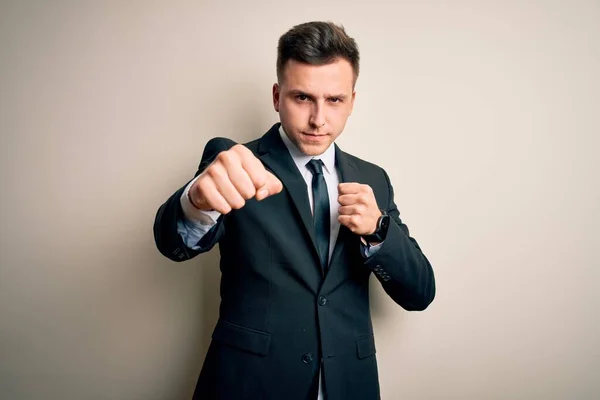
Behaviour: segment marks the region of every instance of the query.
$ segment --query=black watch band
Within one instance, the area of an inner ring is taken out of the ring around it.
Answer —
[[[382,215],[378,219],[375,231],[371,234],[367,235],[363,235],[363,237],[367,243],[377,243],[382,242],[385,240],[387,233],[390,221],[390,216],[384,211],[382,211]]]

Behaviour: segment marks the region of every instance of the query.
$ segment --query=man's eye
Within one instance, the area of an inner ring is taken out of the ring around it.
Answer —
[[[341,99],[336,97],[332,98],[330,98],[330,102],[335,103],[341,102]]]
[[[304,95],[297,95],[296,98],[301,101],[305,101],[308,100],[308,96]]]

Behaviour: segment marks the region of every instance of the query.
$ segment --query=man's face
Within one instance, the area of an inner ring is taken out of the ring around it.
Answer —
[[[351,64],[344,59],[339,59],[331,63],[318,66],[310,65],[293,60],[289,60],[285,65],[281,84],[273,84],[273,99],[275,111],[279,112],[282,125],[290,140],[306,155],[321,155],[342,132],[348,118],[352,111],[355,95],[354,88],[354,76]]]

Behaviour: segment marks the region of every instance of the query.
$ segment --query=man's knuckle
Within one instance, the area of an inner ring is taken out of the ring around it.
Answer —
[[[237,144],[235,145],[230,149],[240,154],[246,154],[251,153],[249,149],[245,146],[241,144]]]
[[[245,200],[241,199],[239,199],[231,202],[230,205],[233,209],[241,209],[245,204]]]
[[[210,187],[211,187],[210,182],[212,180],[210,176],[204,176],[199,178],[194,186],[192,186],[191,191],[198,193],[204,193],[208,191],[209,191]]]
[[[256,191],[253,186],[252,188],[249,187],[244,187],[240,192],[240,193],[245,200],[247,200],[255,196],[256,192]]]
[[[253,172],[252,178],[253,182],[254,182],[255,186],[260,187],[264,186],[267,182],[268,181],[268,177],[265,170],[261,170],[260,168]]]
[[[212,178],[218,177],[219,176],[219,172],[221,169],[219,165],[217,164],[213,164],[207,168],[205,172],[205,174]]]
[[[237,157],[235,153],[236,152],[229,151],[225,151],[221,153],[220,154],[220,161],[227,167],[233,164]]]
[[[216,156],[216,160],[221,162],[225,160],[228,156],[228,151],[222,151]]]
[[[240,158],[244,163],[247,163],[256,162],[257,160],[256,156],[246,147],[242,145],[237,145],[236,150],[236,156]]]
[[[219,211],[223,214],[227,214],[231,212],[232,211],[232,207],[229,205],[225,205],[221,207],[221,211]]]
[[[206,184],[206,180],[204,179],[198,179],[194,185],[190,188],[190,193],[192,194],[196,194],[200,193],[205,192]]]

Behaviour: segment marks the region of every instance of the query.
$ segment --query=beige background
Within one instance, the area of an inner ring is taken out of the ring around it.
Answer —
[[[339,142],[343,149],[384,166],[393,180],[401,213],[435,267],[439,292],[433,305],[424,313],[408,313],[393,304],[373,280],[373,310],[383,399],[594,399],[600,395],[599,229],[600,65],[600,4],[596,1],[367,1],[228,2],[14,1],[0,7],[0,147],[1,151],[0,258],[0,399],[183,399],[191,396],[217,314],[218,287],[217,250],[180,265],[161,257],[153,244],[152,225],[157,206],[194,174],[205,142],[216,134],[245,142],[260,135],[278,119],[271,105],[277,38],[294,24],[319,18],[343,23],[359,44],[363,59],[354,114]]]

